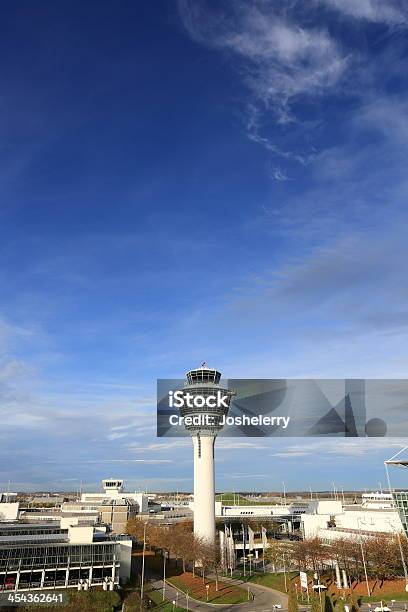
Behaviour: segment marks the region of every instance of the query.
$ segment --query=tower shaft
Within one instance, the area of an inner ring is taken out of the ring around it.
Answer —
[[[215,538],[215,488],[214,465],[214,452],[215,436],[208,436],[194,435],[192,438],[193,442],[194,456],[194,534],[200,538],[209,542],[214,542]]]
[[[193,441],[194,457],[194,534],[204,541],[215,543],[215,489],[214,466],[214,447],[217,434],[223,429],[224,419],[228,414],[231,399],[235,392],[221,386],[221,372],[203,365],[199,368],[191,370],[186,375],[187,380],[181,393],[184,401],[179,406],[180,414],[184,419],[184,424]]]

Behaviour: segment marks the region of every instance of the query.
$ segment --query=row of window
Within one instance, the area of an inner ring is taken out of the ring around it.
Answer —
[[[0,548],[0,570],[15,567],[22,569],[26,568],[41,567],[54,567],[64,565],[104,565],[111,564],[114,559],[119,559],[119,548],[114,543],[110,544],[104,544],[93,545],[45,546],[36,546]]]

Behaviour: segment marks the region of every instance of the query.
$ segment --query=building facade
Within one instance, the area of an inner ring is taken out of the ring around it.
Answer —
[[[66,529],[61,528],[58,524],[31,524],[16,523],[0,526],[0,591],[19,591],[68,588],[87,589],[102,584],[111,589],[128,580],[130,576],[132,541],[128,539],[118,539],[102,533],[95,532],[93,526],[73,526]]]

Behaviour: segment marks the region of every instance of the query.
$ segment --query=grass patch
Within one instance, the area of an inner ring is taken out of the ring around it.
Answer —
[[[386,601],[390,606],[391,600],[404,601],[408,602],[408,592],[402,592],[392,593],[388,592],[383,594],[379,593],[371,596],[372,597],[358,595],[358,599],[364,602],[378,602],[382,600],[385,605]]]
[[[64,591],[68,597],[68,601],[67,605],[43,605],[39,606],[33,605],[18,608],[22,612],[31,612],[43,610],[62,610],[72,612],[77,612],[81,609],[81,612],[112,612],[113,609],[117,610],[121,610],[121,599],[117,591],[108,592],[101,590],[93,589],[89,591],[79,591],[70,590]],[[54,592],[48,591],[52,594]]]
[[[242,572],[235,572],[233,577],[258,584],[262,586],[266,586],[282,592],[286,594],[285,587],[285,579],[283,573],[272,573],[268,572],[264,573],[253,573],[251,577],[247,573],[245,577],[244,577]],[[286,572],[287,584],[289,590],[290,585],[290,581],[298,576],[298,572]]]
[[[268,505],[268,502],[263,502],[250,500],[243,496],[237,493],[236,492],[235,497],[233,493],[226,492],[226,493],[216,495],[216,501],[222,501],[222,505],[231,505],[252,506],[256,506],[258,505],[263,506]]]
[[[190,596],[194,599],[205,602],[207,601],[207,593],[206,584],[209,585],[208,592],[208,603],[221,604],[236,604],[248,601],[248,594],[246,590],[238,586],[229,584],[221,580],[218,581],[218,592],[216,589],[216,583],[212,580],[206,580],[204,584],[201,577],[193,577],[191,573],[186,573],[179,576],[174,576],[167,581],[177,589],[185,593],[188,591]]]

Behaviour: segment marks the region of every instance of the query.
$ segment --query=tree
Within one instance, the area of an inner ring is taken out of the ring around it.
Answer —
[[[219,546],[214,542],[208,542],[207,540],[201,539],[202,540],[197,539],[197,560],[200,564],[202,568],[202,572],[203,584],[205,581],[205,577],[207,570],[211,570],[215,571],[217,577],[218,573],[220,560],[220,555]]]
[[[384,534],[379,534],[374,537],[370,537],[365,540],[364,544],[367,562],[368,574],[382,581],[391,575],[395,574],[396,565],[398,565],[397,560],[396,540]]]
[[[268,546],[265,548],[264,555],[264,559],[266,564],[272,564],[274,573],[277,567],[282,567],[286,559],[287,553],[286,548],[281,542],[274,540],[268,542]]]
[[[128,520],[126,532],[140,542],[143,540],[144,523],[138,518],[132,518]]]
[[[174,532],[174,541],[173,548],[176,556],[182,559],[183,568],[183,572],[187,571],[186,570],[186,563],[194,561],[194,555],[191,554],[195,552],[194,549],[194,537],[193,532],[182,529],[180,529]]]
[[[293,588],[289,591],[288,604],[288,612],[298,612],[298,605],[297,594]]]

